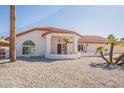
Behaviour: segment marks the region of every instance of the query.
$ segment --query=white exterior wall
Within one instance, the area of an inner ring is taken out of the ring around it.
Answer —
[[[73,43],[68,43],[67,52],[67,54],[73,54]]]
[[[119,46],[115,46],[114,51],[114,53],[121,54],[119,53],[124,53],[124,47]]]
[[[51,53],[53,54],[57,54],[57,42],[58,40],[54,37],[52,37],[51,44],[52,45],[51,48]]]
[[[16,44],[17,50],[16,48],[17,53],[17,57],[21,57],[26,56],[24,57],[37,56],[43,56],[46,52],[46,43],[45,38],[42,37],[42,34],[45,32],[38,31],[35,31],[28,33],[21,36],[18,36],[17,39]],[[22,46],[25,41],[28,41],[26,40],[30,40],[34,42],[35,44],[36,49],[36,53],[34,54],[25,54],[27,55],[22,54]]]
[[[87,52],[90,53],[95,53],[97,48],[97,47],[102,46],[106,48],[107,48],[107,45],[105,44],[88,44],[87,48]]]
[[[67,55],[63,54],[59,55],[57,54],[47,54],[46,53],[45,58],[52,59],[77,59],[81,57],[81,54],[79,53],[75,54],[65,54]]]
[[[78,36],[74,34],[73,36],[73,40],[74,44],[73,43],[74,53],[78,53],[78,42],[79,36]]]
[[[108,54],[109,53],[110,45],[108,44],[109,45],[105,44],[88,44],[87,51],[87,53],[91,53],[95,54],[96,50],[97,47],[102,46],[106,48],[107,49],[109,50],[105,53]],[[116,46],[114,48],[114,53],[124,53],[124,47]],[[86,45],[85,42],[84,45]],[[82,42],[82,44],[83,44],[83,43]]]
[[[47,54],[51,54],[51,34],[48,34],[46,37],[46,52]]]

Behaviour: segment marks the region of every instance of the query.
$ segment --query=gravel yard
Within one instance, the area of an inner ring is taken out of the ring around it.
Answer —
[[[57,87],[61,88],[65,87],[70,88],[85,88],[90,87],[88,88],[95,87],[124,87],[124,69],[119,69],[107,70],[102,68],[96,67],[91,66],[92,63],[96,63],[105,62],[99,57],[82,57],[81,59],[73,60],[49,60],[41,58],[23,59],[22,58],[17,60],[17,62],[13,63],[8,63],[7,60],[0,60],[0,87],[23,87],[28,88],[26,87],[45,88],[43,87],[48,88],[54,87],[55,88]]]

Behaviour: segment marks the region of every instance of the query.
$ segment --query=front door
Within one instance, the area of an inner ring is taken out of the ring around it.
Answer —
[[[57,44],[57,53],[60,54],[61,54],[61,44]]]

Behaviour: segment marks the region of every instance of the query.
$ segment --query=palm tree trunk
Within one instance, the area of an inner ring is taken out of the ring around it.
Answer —
[[[116,65],[123,57],[124,59],[124,54],[121,54],[118,58],[115,63]]]
[[[11,62],[15,62],[16,60],[16,6],[15,5],[11,5],[10,8],[10,60]]]
[[[104,52],[100,52],[101,56],[107,63],[107,64],[111,64],[110,63],[105,57],[103,53]]]
[[[114,43],[111,43],[111,45],[109,57],[110,63],[113,63],[113,55]]]

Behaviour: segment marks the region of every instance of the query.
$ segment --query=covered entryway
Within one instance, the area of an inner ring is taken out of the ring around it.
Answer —
[[[47,34],[46,37],[46,53],[48,54],[45,54],[45,58],[54,59],[75,59],[80,57],[80,54],[78,52],[78,40],[79,36],[74,34],[68,34],[64,33],[66,34],[56,33],[50,33],[52,34]],[[66,44],[64,40],[64,38],[69,38],[70,40],[71,41]]]

